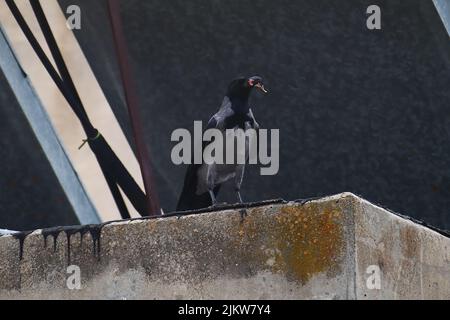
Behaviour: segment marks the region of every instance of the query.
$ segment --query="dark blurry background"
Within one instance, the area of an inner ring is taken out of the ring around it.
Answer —
[[[247,170],[242,193],[245,200],[252,201],[275,198],[295,199],[326,195],[349,191],[396,211],[425,221],[438,227],[450,229],[450,44],[449,37],[431,0],[348,1],[316,0],[287,1],[199,0],[182,1],[128,0],[122,2],[124,26],[138,88],[146,140],[150,148],[161,202],[166,212],[174,210],[184,177],[185,167],[173,165],[169,156],[174,145],[170,140],[171,132],[178,128],[192,129],[194,120],[206,121],[219,109],[227,84],[238,75],[262,75],[271,94],[264,97],[255,94],[253,100],[255,115],[262,128],[280,128],[280,170],[277,176],[260,176],[256,166]],[[129,140],[131,131],[120,82],[105,1],[59,0],[62,8],[76,3],[82,9],[82,28],[75,33]],[[381,6],[382,30],[371,31],[366,28],[366,9],[371,3]],[[6,199],[0,197],[0,208],[4,208]],[[57,210],[68,210],[63,206]]]

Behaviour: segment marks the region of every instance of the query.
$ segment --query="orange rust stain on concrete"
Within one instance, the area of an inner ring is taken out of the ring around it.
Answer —
[[[288,205],[276,207],[267,207],[250,209],[247,216],[242,220],[238,213],[224,217],[218,216],[213,229],[207,227],[210,224],[200,223],[200,217],[182,220],[170,220],[162,224],[157,222],[147,227],[154,232],[162,232],[175,241],[182,241],[181,235],[188,235],[191,250],[198,251],[200,256],[206,243],[215,246],[217,250],[216,260],[226,259],[224,271],[232,274],[245,275],[249,276],[260,271],[268,271],[282,275],[290,280],[304,284],[316,274],[325,273],[327,277],[332,277],[339,273],[344,243],[344,227],[343,216],[341,207],[335,204],[309,204],[304,205]]]
[[[157,229],[157,224],[159,223],[155,220],[151,220],[149,221],[148,222],[147,227],[150,233],[154,234]]]
[[[341,220],[341,212],[334,208],[318,206],[313,207],[303,206],[287,206],[282,208],[280,213],[276,218],[279,237],[277,238],[276,245],[278,253],[275,260],[274,268],[276,271],[283,272],[304,284],[315,274],[324,272],[336,274],[338,266],[337,260],[342,250],[344,237]]]
[[[344,244],[343,217],[341,209],[333,205],[320,205],[314,204],[313,206],[305,205],[284,206],[269,214],[261,209],[254,210],[240,223],[234,228],[228,230],[233,240],[233,249],[235,254],[242,264],[257,266],[261,269],[268,269],[275,273],[279,273],[294,281],[305,283],[314,275],[325,271],[329,277],[339,272],[339,262]]]
[[[419,232],[417,228],[411,226],[407,226],[400,229],[400,243],[402,252],[405,257],[408,258],[418,257],[420,254],[420,241]]]

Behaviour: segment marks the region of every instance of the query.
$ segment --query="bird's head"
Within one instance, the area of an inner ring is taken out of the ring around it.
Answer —
[[[266,94],[269,92],[265,89],[262,78],[258,76],[254,76],[247,79],[247,85],[250,89],[255,88],[265,94]]]
[[[243,77],[233,80],[228,87],[228,91],[227,95],[230,97],[234,96],[241,97],[248,97],[250,94],[253,88],[255,88],[265,94],[269,93],[265,88],[263,83],[263,79],[259,76],[253,76],[248,78]]]

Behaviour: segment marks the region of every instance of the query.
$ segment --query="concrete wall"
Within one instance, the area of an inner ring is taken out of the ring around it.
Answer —
[[[248,209],[248,216],[242,219],[240,212],[232,209],[186,216],[157,219],[126,221],[97,226],[36,231],[28,235],[5,236],[0,238],[0,299],[69,299],[73,298],[90,299],[157,299],[161,298],[176,299],[338,299],[431,298],[450,299],[450,239],[432,230],[381,209],[349,193],[304,203],[295,202],[263,205]],[[69,276],[67,269],[68,265],[78,265],[81,271],[81,290],[69,290],[66,282]],[[381,289],[369,290],[366,285],[369,276],[366,272],[370,265],[380,266]]]
[[[356,273],[356,298],[365,299],[450,299],[450,239],[413,222],[392,214],[363,200],[358,199],[355,217],[355,236],[356,244],[355,249]],[[368,290],[365,284],[367,277],[366,271],[369,265],[378,265],[382,272],[382,290]]]

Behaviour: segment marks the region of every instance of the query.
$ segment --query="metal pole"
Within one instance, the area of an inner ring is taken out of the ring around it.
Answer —
[[[433,0],[433,2],[440,16],[449,36],[450,36],[450,2],[447,0]]]
[[[81,224],[96,224],[102,222],[70,161],[57,135],[46,112],[25,73],[18,62],[12,49],[4,33],[0,26],[0,69],[4,74],[35,135],[48,159],[78,219]]]
[[[122,22],[120,14],[120,6],[118,0],[108,0],[109,15],[113,33],[115,46],[120,68],[122,81],[124,89],[136,147],[137,156],[141,171],[146,193],[147,206],[149,210],[149,215],[160,215],[161,213],[158,195],[156,190],[149,152],[143,138],[143,132],[138,107],[138,100],[132,75],[131,68],[129,64],[126,43],[123,31]]]

